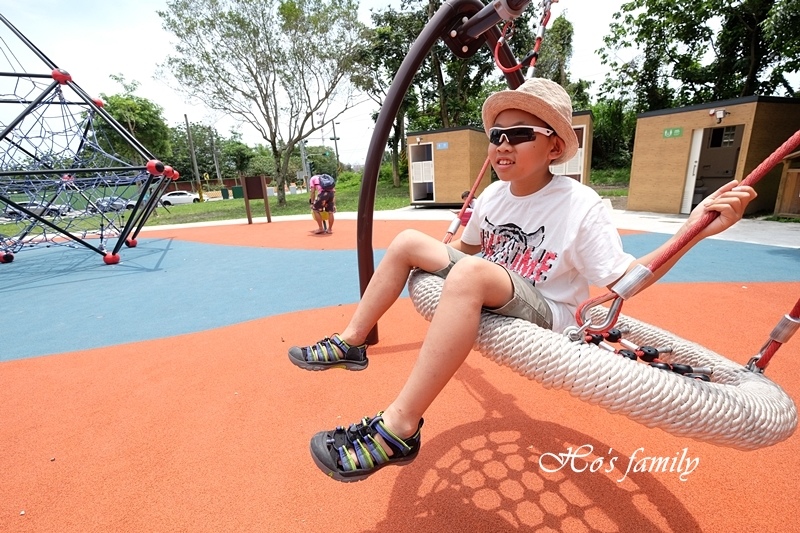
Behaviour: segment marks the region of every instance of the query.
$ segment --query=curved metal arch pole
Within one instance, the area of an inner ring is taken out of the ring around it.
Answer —
[[[479,0],[449,0],[440,7],[424,28],[420,36],[416,39],[394,78],[378,117],[368,150],[360,192],[357,222],[357,248],[360,288],[360,294],[363,295],[374,272],[374,252],[372,248],[374,204],[377,181],[382,158],[393,123],[405,94],[424,59],[438,39],[447,31],[453,28],[465,17],[470,17],[488,7]],[[494,23],[480,36],[493,51],[501,34]],[[505,41],[500,48],[501,59],[507,65],[517,64],[517,60]],[[510,88],[516,88],[524,82],[524,77],[519,70],[505,75]],[[366,339],[366,344],[374,344],[378,342],[377,324],[370,332]]]

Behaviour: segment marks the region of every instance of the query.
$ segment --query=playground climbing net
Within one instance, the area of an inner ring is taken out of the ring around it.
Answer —
[[[154,208],[157,199],[177,173],[156,160],[142,145],[104,110],[102,101],[92,98],[74,82],[68,72],[57,67],[6,19],[0,17],[0,56],[0,263],[11,262],[15,253],[25,248],[42,244],[53,245],[84,246],[104,256],[105,263],[116,263],[121,245],[135,246],[135,237]]]

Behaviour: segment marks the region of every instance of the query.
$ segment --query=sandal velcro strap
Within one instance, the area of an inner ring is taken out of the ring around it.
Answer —
[[[387,428],[380,413],[375,418],[365,417],[361,421],[346,428],[338,427],[333,431],[317,433],[311,440],[311,452],[317,465],[329,476],[339,481],[357,481],[367,477],[382,467],[392,464],[405,464],[415,459],[420,447],[420,429],[424,421],[421,419],[416,433],[407,439],[400,438]],[[388,450],[375,438],[379,434],[386,444]]]
[[[326,337],[314,344],[303,348],[293,347],[289,350],[289,357],[293,364],[308,370],[321,370],[329,368],[345,368],[349,370],[361,370],[369,366],[366,351],[366,344],[354,346],[343,340],[339,334],[335,334],[331,337]]]

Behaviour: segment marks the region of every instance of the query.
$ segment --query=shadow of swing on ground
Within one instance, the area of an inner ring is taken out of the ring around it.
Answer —
[[[683,504],[651,472],[627,473],[630,457],[614,451],[617,461],[609,468],[606,444],[588,435],[557,424],[533,419],[514,404],[514,397],[500,394],[482,375],[480,370],[464,365],[456,376],[486,408],[484,419],[445,431],[430,441],[423,440],[423,451],[410,467],[402,469],[395,484],[386,517],[372,531],[413,531],[419,533],[449,531],[611,531],[616,532],[671,531],[684,533],[702,531],[698,523]],[[561,468],[556,457],[539,458],[570,449],[594,450],[583,459],[575,459]],[[592,473],[588,464],[601,457],[606,459],[601,467]]]

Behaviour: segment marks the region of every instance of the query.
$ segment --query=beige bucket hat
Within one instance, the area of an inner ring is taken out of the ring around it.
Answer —
[[[515,90],[505,90],[497,92],[488,97],[482,107],[482,118],[487,136],[498,114],[507,109],[518,109],[536,116],[548,124],[565,143],[565,150],[561,157],[553,161],[552,164],[560,164],[569,160],[576,154],[578,147],[578,141],[572,126],[572,110],[571,99],[562,86],[552,81],[541,78],[533,78],[526,81]]]

